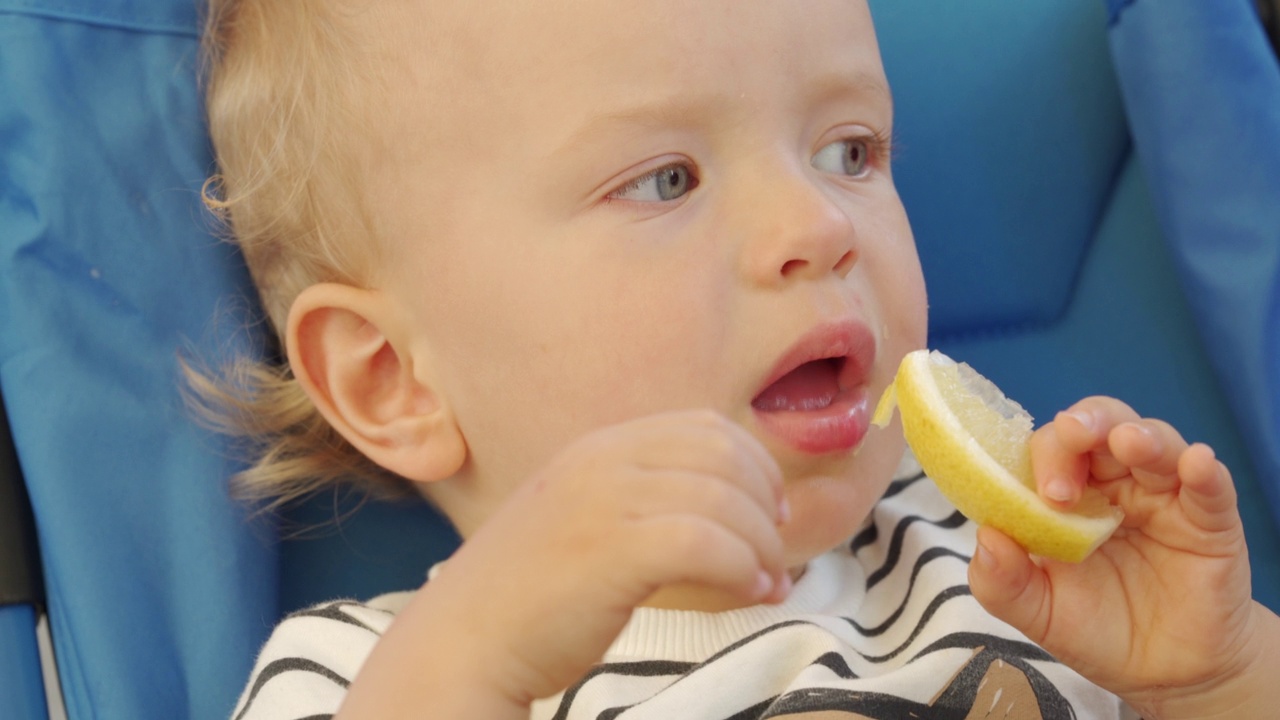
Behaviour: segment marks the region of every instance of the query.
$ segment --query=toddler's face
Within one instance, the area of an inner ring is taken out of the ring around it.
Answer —
[[[664,410],[709,407],[742,424],[771,450],[785,471],[794,519],[783,531],[793,566],[848,537],[884,488],[903,448],[899,432],[868,431],[868,414],[904,354],[925,342],[925,293],[911,233],[891,178],[885,138],[891,134],[892,107],[867,6],[851,0],[674,0],[541,3],[455,0],[404,10],[390,34],[404,78],[398,116],[386,118],[401,148],[375,182],[376,209],[398,259],[379,281],[409,312],[440,394],[453,408],[469,447],[468,480],[490,489],[493,504],[572,440],[597,427]]]

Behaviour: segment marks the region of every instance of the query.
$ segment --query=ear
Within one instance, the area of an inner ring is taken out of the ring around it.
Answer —
[[[468,455],[465,441],[448,404],[434,390],[426,371],[426,358],[413,356],[413,335],[392,301],[380,292],[333,283],[323,283],[307,287],[291,305],[286,334],[287,357],[294,374],[323,417],[360,452],[380,466],[410,480],[424,483],[448,478],[457,472]]]

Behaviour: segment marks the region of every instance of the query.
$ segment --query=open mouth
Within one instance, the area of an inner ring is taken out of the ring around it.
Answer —
[[[752,407],[762,412],[796,411],[812,411],[827,408],[834,402],[841,390],[839,382],[840,374],[846,362],[846,357],[830,357],[806,362],[787,373],[767,387],[751,401]]]
[[[773,370],[762,382],[762,387],[751,401],[756,420],[765,431],[795,449],[808,454],[822,454],[844,452],[857,446],[866,435],[869,425],[868,379],[876,354],[876,340],[864,323],[845,321],[816,326],[779,359]]]

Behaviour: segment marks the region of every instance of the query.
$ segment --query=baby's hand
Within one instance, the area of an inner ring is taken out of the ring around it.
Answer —
[[[781,471],[764,447],[744,429],[709,411],[690,411],[656,415],[598,431],[571,445],[536,475],[516,489],[506,503],[463,546],[425,590],[442,602],[455,598],[454,617],[479,665],[514,703],[522,703],[557,692],[578,679],[596,663],[627,622],[633,609],[661,589],[690,585],[712,590],[732,606],[782,600],[790,586],[777,527],[785,518]]]
[[[1064,509],[1075,505],[1086,483],[1097,488],[1127,513],[1121,528],[1087,560],[1077,565],[1031,558],[1007,537],[987,527],[979,530],[979,549],[970,568],[971,589],[983,605],[1092,681],[1115,692],[1151,717],[1177,717],[1189,702],[1202,703],[1238,685],[1238,679],[1255,671],[1261,652],[1257,638],[1275,628],[1274,617],[1251,601],[1250,576],[1244,537],[1230,474],[1207,445],[1189,445],[1168,423],[1140,417],[1119,400],[1097,397],[1086,399],[1035,432],[1031,441],[1032,462],[1042,498]]]

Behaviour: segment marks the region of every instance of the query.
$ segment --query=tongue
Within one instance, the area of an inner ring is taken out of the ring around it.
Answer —
[[[830,405],[839,392],[836,364],[828,360],[822,360],[804,364],[784,376],[767,388],[752,401],[753,408],[766,412],[787,411],[808,411],[821,409]]]

